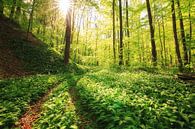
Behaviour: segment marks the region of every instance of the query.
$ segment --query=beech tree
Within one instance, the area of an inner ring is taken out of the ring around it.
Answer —
[[[123,22],[122,18],[123,20],[122,15],[122,4],[121,0],[119,0],[119,15],[120,29],[120,35],[119,50],[119,65],[123,65]]]
[[[150,5],[150,1],[148,0],[146,0],[147,9],[149,22],[150,28],[151,43],[152,49],[152,61],[154,66],[158,65],[157,64],[157,53],[156,48],[155,37],[154,33],[155,35],[155,30],[154,30],[152,17]]]
[[[66,17],[66,27],[65,40],[65,44],[64,59],[64,63],[66,66],[69,62],[70,55],[70,51],[71,37],[71,29],[72,31],[71,26],[71,21],[72,9],[68,10]]]
[[[185,31],[184,27],[183,18],[180,5],[180,1],[178,0],[177,1],[179,15],[180,25],[180,32],[183,46],[184,56],[184,63],[185,65],[189,64],[188,57],[187,48],[186,44]]]
[[[113,19],[112,18],[113,22],[113,53],[114,63],[116,63],[116,47],[115,49],[116,45],[116,36],[115,23],[115,3],[116,5],[115,0],[113,0],[112,5],[112,9],[113,13],[112,11]]]
[[[178,62],[179,62],[179,66],[180,70],[182,70],[183,64],[180,52],[179,42],[178,41],[177,28],[176,19],[175,8],[175,4],[174,0],[171,1],[171,5],[172,19],[173,30],[175,42],[175,48],[177,56]]]

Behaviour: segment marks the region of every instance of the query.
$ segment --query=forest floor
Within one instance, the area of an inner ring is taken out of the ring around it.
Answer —
[[[29,129],[33,128],[44,129],[51,129],[55,128],[68,129],[119,129],[132,128],[136,129],[141,128],[154,128],[162,129],[166,128],[191,129],[195,128],[195,115],[194,111],[195,105],[194,101],[195,97],[195,84],[186,83],[174,77],[174,73],[162,70],[146,69],[137,68],[133,69],[117,67],[106,68],[81,66],[72,64],[67,67],[63,66],[63,60],[60,55],[42,43],[32,35],[27,41],[26,34],[17,24],[12,22],[5,18],[0,18],[0,26],[0,94],[0,128],[16,128]]]
[[[20,27],[17,23],[13,22],[9,19],[5,17],[0,17],[0,55],[0,78],[5,78],[21,76],[30,75],[31,73],[27,71],[23,68],[24,66],[24,62],[17,57],[12,49],[13,49],[11,45],[10,44],[11,40],[27,40],[26,36],[27,36],[26,32],[22,31]],[[39,45],[43,43],[35,37],[30,33],[29,32],[28,42],[26,43],[29,43],[33,45]]]

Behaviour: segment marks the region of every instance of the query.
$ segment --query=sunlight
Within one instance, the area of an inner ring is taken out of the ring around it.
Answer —
[[[71,0],[58,0],[58,7],[60,11],[63,15],[67,15],[66,14],[70,8],[71,6]]]

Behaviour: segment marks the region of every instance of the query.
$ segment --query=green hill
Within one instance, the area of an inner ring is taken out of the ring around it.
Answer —
[[[48,46],[42,42],[33,35],[30,32],[28,39],[27,38],[27,33],[21,29],[19,25],[17,23],[10,21],[8,18],[2,17],[0,19],[0,73],[0,77],[7,77],[20,76],[38,73],[54,73],[58,72],[63,69],[64,69],[63,60],[62,56],[56,52]]]

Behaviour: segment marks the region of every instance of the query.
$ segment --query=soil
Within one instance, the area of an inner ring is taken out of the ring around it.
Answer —
[[[16,23],[12,21],[5,17],[0,17],[0,79],[3,78],[18,77],[28,75],[32,74],[31,73],[24,70],[23,65],[24,67],[24,62],[23,62],[15,56],[13,52],[10,48],[10,41],[15,39],[24,40],[31,44],[35,45],[39,45],[43,43],[32,34],[30,32],[27,40],[27,33],[24,31],[22,31],[21,27]]]
[[[53,91],[53,90],[62,82],[61,81],[57,82],[56,84],[54,84],[53,88],[52,88],[37,101],[30,105],[29,109],[24,113],[20,119],[19,118],[18,124],[15,125],[15,126],[20,128],[21,129],[32,129],[32,125],[35,121],[36,120],[40,117],[41,110],[42,106],[48,98],[48,97]]]

